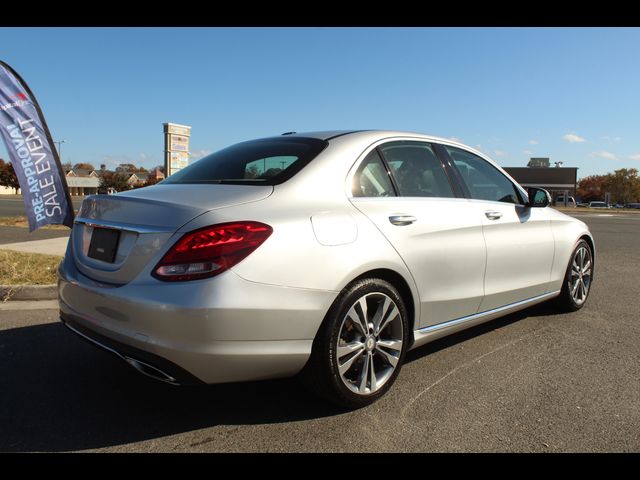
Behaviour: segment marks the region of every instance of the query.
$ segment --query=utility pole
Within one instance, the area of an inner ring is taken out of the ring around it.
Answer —
[[[61,145],[67,142],[64,140],[60,140],[62,141],[55,141],[52,143],[57,144],[59,159],[60,157],[60,161],[61,165],[63,163],[62,158],[61,149]]]

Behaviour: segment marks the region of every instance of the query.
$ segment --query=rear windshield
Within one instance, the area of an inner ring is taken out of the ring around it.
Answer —
[[[233,145],[203,158],[173,174],[161,183],[166,184],[224,183],[250,185],[274,185],[282,183],[297,173],[322,151],[329,143],[320,139],[301,137],[283,137],[248,141]]]

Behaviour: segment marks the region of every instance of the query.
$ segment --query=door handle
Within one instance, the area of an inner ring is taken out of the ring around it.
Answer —
[[[391,215],[393,216],[389,216],[389,220],[393,225],[400,226],[404,226],[409,225],[417,221],[417,219],[415,216],[407,215]]]
[[[485,211],[485,214],[488,219],[493,220],[497,220],[501,218],[502,217],[502,213],[501,212],[493,211]]]

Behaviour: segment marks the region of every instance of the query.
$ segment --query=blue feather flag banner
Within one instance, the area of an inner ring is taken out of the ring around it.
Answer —
[[[50,133],[41,110],[29,87],[11,67],[0,60],[0,132],[6,146],[10,161],[17,176],[23,198],[31,232],[47,224],[60,224],[72,227],[74,212],[64,172]]]

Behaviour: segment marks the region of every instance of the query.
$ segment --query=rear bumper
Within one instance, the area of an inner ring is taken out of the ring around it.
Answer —
[[[59,267],[58,288],[61,320],[69,328],[86,339],[126,360],[143,373],[176,384],[221,383],[293,376],[299,372],[307,362],[315,335],[326,313],[336,296],[336,292],[296,289],[248,282],[229,270],[218,277],[194,282],[166,283],[151,279],[116,287],[95,282],[81,274],[68,256]]]
[[[163,358],[148,352],[114,340],[99,334],[83,326],[78,317],[60,312],[60,319],[64,326],[82,338],[102,349],[119,357],[141,373],[161,381],[174,385],[195,385],[205,383],[180,367]]]

